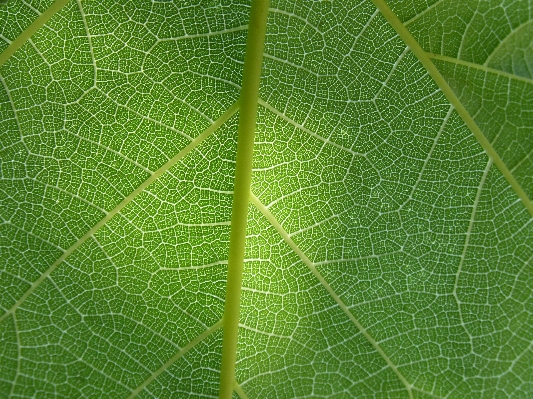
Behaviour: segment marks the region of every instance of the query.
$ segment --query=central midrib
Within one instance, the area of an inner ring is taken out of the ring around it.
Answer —
[[[232,397],[235,380],[235,371],[242,276],[244,260],[247,218],[252,169],[252,160],[259,94],[259,88],[267,21],[269,0],[252,0],[248,35],[244,63],[241,95],[239,100],[240,104],[235,177],[232,211],[228,261],[228,270],[225,305],[223,320],[223,340],[219,399],[228,399]]]

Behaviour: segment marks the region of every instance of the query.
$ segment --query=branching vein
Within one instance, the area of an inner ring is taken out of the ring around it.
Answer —
[[[135,389],[132,392],[128,399],[132,399],[136,397],[148,384],[154,380],[160,375],[167,370],[177,361],[187,353],[199,343],[212,334],[222,326],[222,320],[219,321],[199,335],[182,348],[164,364],[160,368],[155,371]]]
[[[523,204],[533,217],[533,202],[527,195],[494,148],[483,133],[472,117],[450,87],[431,60],[429,54],[424,51],[420,45],[404,25],[383,0],[373,0],[373,2],[400,37],[409,47],[433,79],[444,95],[453,106],[487,154],[498,168],[521,200]]]
[[[355,317],[345,303],[340,298],[333,289],[316,268],[315,264],[310,260],[296,244],[276,219],[272,213],[267,209],[253,193],[250,193],[250,200],[257,208],[269,221],[282,237],[284,241],[288,244],[306,265],[346,315],[385,361],[390,368],[394,372],[405,387],[411,399],[413,399],[412,386],[398,369],[379,344],[368,332]]]
[[[63,261],[75,251],[127,205],[150,185],[208,137],[235,113],[239,107],[239,103],[236,102],[216,121],[207,129],[160,168],[156,171],[130,194],[126,197],[113,209],[103,218],[73,244],[44,272],[9,310],[5,314],[0,317],[0,322],[14,312],[26,299],[30,295],[34,292]]]

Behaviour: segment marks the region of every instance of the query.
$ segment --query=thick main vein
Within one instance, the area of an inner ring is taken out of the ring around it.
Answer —
[[[250,194],[250,200],[267,219],[278,232],[284,240],[306,265],[346,315],[385,361],[405,387],[411,399],[413,398],[413,387],[392,361],[379,344],[362,325],[356,318],[350,310],[320,273],[314,264],[297,245],[271,212],[266,207],[251,191]]]
[[[472,117],[450,87],[431,60],[429,54],[425,52],[406,27],[383,0],[372,0],[375,5],[404,42],[410,49],[420,62],[465,123],[490,158],[497,167],[518,196],[529,213],[533,216],[533,202],[527,195],[492,145],[483,133]]]
[[[235,175],[228,260],[228,268],[225,303],[223,319],[223,339],[219,399],[228,399],[232,397],[234,386],[240,304],[248,212],[248,204],[251,180],[254,143],[257,115],[260,79],[265,39],[269,0],[252,0],[250,15],[249,28],[244,63],[240,104]]]
[[[106,214],[103,218],[66,250],[31,286],[21,297],[5,314],[0,317],[0,322],[4,320],[10,314],[14,312],[26,299],[30,295],[43,283],[58,266],[101,228],[107,223],[127,205],[131,202],[148,187],[192,150],[195,148],[215,131],[239,109],[239,101],[237,101],[220,117],[203,132],[166,163],[157,170],[114,208]]]
[[[53,4],[40,15],[36,18],[34,22],[27,27],[16,39],[12,41],[8,47],[0,54],[0,67],[41,27],[64,6],[68,3],[69,0],[56,0]]]

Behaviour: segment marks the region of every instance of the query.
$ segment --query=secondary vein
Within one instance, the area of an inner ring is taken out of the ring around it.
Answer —
[[[497,167],[518,196],[527,210],[533,217],[533,202],[525,192],[494,148],[472,117],[450,87],[431,60],[430,55],[422,49],[420,45],[404,25],[385,2],[384,0],[372,0],[375,5],[397,33],[417,58],[454,108],[490,158]]]
[[[177,154],[157,170],[114,208],[106,214],[103,218],[66,250],[31,286],[21,297],[5,314],[0,317],[0,322],[14,312],[25,301],[27,297],[37,289],[59,265],[75,251],[85,242],[135,198],[186,155],[195,148],[215,131],[239,109],[239,102],[237,101],[218,119],[208,128],[192,141]]]
[[[127,399],[132,399],[136,397],[143,389],[160,375],[167,370],[178,360],[182,357],[199,343],[219,329],[222,325],[222,320],[220,320],[212,326],[208,328],[194,339],[182,348],[173,356],[158,369],[155,371],[133,391]]]
[[[8,47],[0,54],[0,66],[1,66],[40,28],[53,16],[67,4],[69,0],[56,0],[53,4],[40,15],[36,18],[34,22],[27,27],[16,39],[12,41]]]
[[[412,386],[398,369],[379,344],[361,324],[355,317],[345,303],[340,298],[329,284],[320,273],[317,269],[315,265],[296,244],[270,211],[266,207],[253,193],[250,193],[250,200],[267,219],[278,232],[284,240],[306,265],[319,281],[329,294],[335,301],[346,315],[385,361],[392,371],[396,374],[398,378],[406,388],[410,398],[413,399]]]
[[[478,70],[488,73],[501,76],[510,79],[510,80],[523,82],[527,84],[533,84],[533,79],[517,75],[500,70],[489,67],[489,66],[477,64],[472,62],[461,60],[457,58],[436,54],[428,53],[427,54],[430,59],[435,59],[454,64],[459,65]]]
[[[245,392],[241,386],[236,380],[235,382],[234,389],[238,396],[242,399],[249,399]]]

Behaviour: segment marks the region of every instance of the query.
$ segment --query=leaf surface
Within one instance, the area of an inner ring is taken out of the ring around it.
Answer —
[[[270,0],[258,109],[241,299],[234,398],[525,398],[533,395],[533,269],[533,157],[532,2],[452,1],[294,1]],[[217,397],[219,388],[240,92],[250,9],[249,1],[157,2],[71,1],[51,13],[38,29],[31,25],[55,5],[50,2],[12,2],[0,5],[0,178],[0,286],[0,397],[114,398]]]

